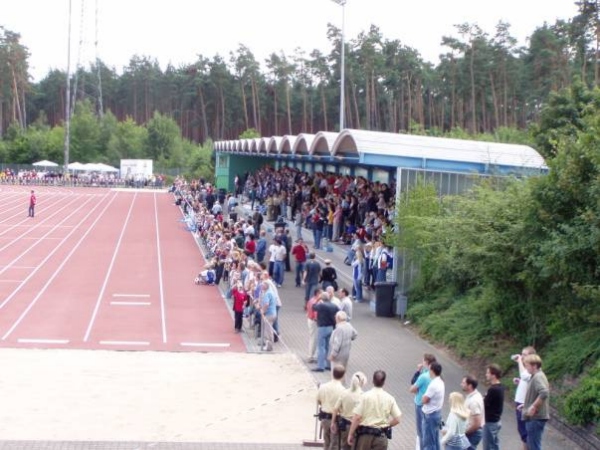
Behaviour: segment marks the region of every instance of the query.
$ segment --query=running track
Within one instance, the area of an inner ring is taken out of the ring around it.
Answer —
[[[233,333],[232,318],[216,287],[194,285],[193,280],[204,263],[196,243],[180,221],[182,213],[173,204],[172,195],[158,191],[120,191],[107,189],[36,187],[37,201],[35,218],[26,217],[30,187],[0,186],[0,347],[188,351],[246,351],[241,337]]]

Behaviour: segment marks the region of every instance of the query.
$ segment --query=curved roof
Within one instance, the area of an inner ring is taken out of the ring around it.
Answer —
[[[283,154],[290,154],[292,153],[292,149],[297,139],[297,136],[293,135],[284,135],[280,147],[280,153]]]
[[[292,153],[296,155],[309,155],[309,150],[315,138],[315,134],[302,133],[297,136],[298,137],[292,150]]]
[[[309,154],[317,156],[331,156],[333,146],[336,140],[340,133],[334,132],[318,132],[309,150]]]
[[[347,129],[340,133],[332,149],[332,156],[353,157],[359,157],[361,161],[371,160],[370,156],[397,157],[407,160],[421,161],[424,168],[428,161],[459,163],[466,163],[489,166],[532,168],[546,168],[545,162],[541,155],[531,147],[523,145],[443,138]]]
[[[328,132],[320,132],[315,135],[303,133],[296,136],[291,135],[216,142],[214,150],[238,153],[257,152],[260,156],[281,155],[288,158],[294,155],[317,159],[321,157],[335,157],[342,160],[346,159],[370,166],[416,168],[437,171],[450,171],[487,173],[493,171],[500,173],[510,173],[521,169],[543,171],[548,169],[541,155],[531,147],[522,145],[421,136],[362,130],[346,129],[340,133]]]
[[[280,152],[281,144],[283,137],[279,136],[274,136],[270,138],[267,148],[267,153],[270,154],[276,154]]]

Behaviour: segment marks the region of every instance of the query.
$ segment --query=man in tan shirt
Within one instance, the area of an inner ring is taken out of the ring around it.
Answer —
[[[345,391],[345,388],[341,380],[345,377],[345,367],[340,365],[335,365],[332,372],[333,379],[330,381],[321,385],[318,390],[317,395],[317,403],[319,407],[319,418],[321,422],[321,427],[323,431],[324,449],[329,450],[333,448],[337,448],[337,441],[332,448],[331,436],[331,424],[333,411],[338,400]]]
[[[386,378],[386,373],[380,369],[373,374],[373,388],[364,394],[355,409],[348,437],[348,444],[357,450],[386,450],[388,445],[388,439],[391,438],[391,428],[398,424],[401,416],[401,412],[394,397],[382,389]]]

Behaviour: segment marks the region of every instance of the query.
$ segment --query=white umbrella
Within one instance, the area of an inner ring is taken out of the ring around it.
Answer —
[[[40,160],[42,161],[35,162],[31,165],[38,167],[58,167],[58,164],[54,162],[47,160]]]

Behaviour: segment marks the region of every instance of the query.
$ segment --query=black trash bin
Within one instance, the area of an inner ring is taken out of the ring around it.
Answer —
[[[395,311],[395,288],[397,284],[396,282],[375,282],[375,314],[379,317],[394,317]]]

